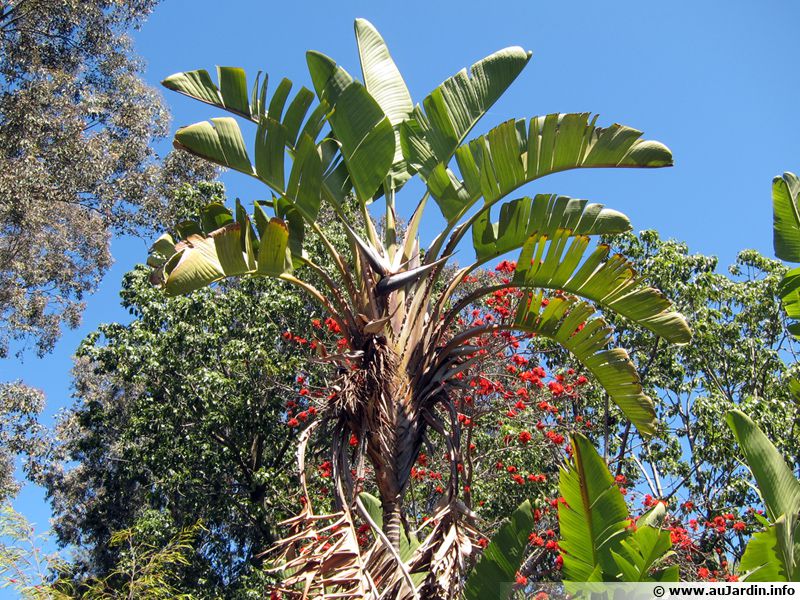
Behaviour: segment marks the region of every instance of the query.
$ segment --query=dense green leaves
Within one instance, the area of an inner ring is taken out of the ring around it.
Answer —
[[[267,107],[267,76],[259,88],[257,80],[252,91],[252,100],[248,101],[245,76],[241,68],[219,67],[220,88],[215,87],[205,69],[175,74],[164,81],[166,87],[246,117],[258,124],[254,145],[254,165],[250,158],[239,125],[230,117],[216,118],[179,129],[175,136],[175,145],[207,160],[258,178],[279,194],[297,206],[309,221],[314,221],[319,211],[324,171],[330,164],[323,164],[323,154],[317,149],[316,140],[324,124],[327,107],[324,103],[308,114],[315,95],[303,86],[290,100],[292,84],[288,79],[281,80],[274,91]],[[293,159],[287,185],[285,170],[287,150]]]
[[[508,597],[516,582],[515,576],[520,567],[524,557],[529,535],[535,526],[531,504],[526,499],[501,526],[499,530],[492,538],[465,584],[464,593],[465,600],[491,600]]]
[[[782,304],[787,316],[791,321],[788,326],[788,330],[796,337],[800,336],[800,302],[800,266],[787,272],[785,277],[780,283],[778,291]]]

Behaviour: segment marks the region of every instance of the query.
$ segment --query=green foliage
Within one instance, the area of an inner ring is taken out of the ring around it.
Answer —
[[[176,565],[181,591],[203,597],[234,596],[254,585],[266,585],[259,556],[276,538],[276,523],[289,516],[296,505],[292,467],[297,429],[287,426],[287,402],[306,403],[299,390],[309,387],[315,395],[324,385],[327,366],[308,363],[307,346],[283,338],[286,331],[305,341],[312,339],[311,319],[320,315],[317,308],[279,280],[249,279],[182,297],[167,297],[149,283],[149,269],[140,265],[123,278],[121,301],[132,317],[129,324],[105,324],[86,338],[78,350],[74,370],[76,404],[61,415],[57,428],[58,445],[48,454],[39,454],[36,466],[53,505],[55,533],[62,544],[79,545],[83,550],[72,567],[77,582],[92,574],[105,578],[120,561],[123,548],[110,544],[111,532],[147,527],[149,544],[161,548],[200,518],[205,527],[197,532],[199,552],[191,554],[189,566]],[[205,211],[202,220],[196,217],[199,207],[225,198],[221,184],[204,184],[181,189],[179,227],[200,227],[199,220],[208,223],[222,214]],[[341,245],[343,234],[334,223],[324,224],[331,240]],[[322,248],[317,244],[308,244],[309,255],[318,261]]]
[[[508,596],[516,584],[516,575],[526,554],[526,548],[528,544],[528,537],[535,525],[530,502],[525,500],[500,527],[497,533],[492,538],[465,583],[464,594],[466,600],[489,600]]]
[[[574,464],[562,469],[560,477],[560,492],[565,501],[559,508],[559,522],[562,539],[560,545],[564,562],[563,572],[566,579],[574,581],[594,581],[615,580],[617,568],[612,552],[619,552],[621,540],[628,534],[627,529],[631,522],[628,513],[628,508],[607,467],[590,442],[584,436],[574,436],[573,441]]]
[[[103,600],[142,598],[191,600],[195,596],[181,592],[179,571],[191,565],[191,557],[195,552],[196,539],[203,526],[199,523],[181,529],[174,537],[163,539],[163,530],[155,535],[147,530],[147,518],[143,519],[131,528],[111,533],[109,544],[120,549],[119,558],[107,575],[77,582],[72,579],[71,567],[57,555],[45,555],[40,547],[47,541],[47,536],[33,536],[33,529],[26,519],[8,504],[3,504],[0,514],[0,589],[9,588],[16,590],[23,598],[34,600],[65,600],[76,598]]]
[[[477,259],[482,260],[497,257],[522,246],[534,234],[550,237],[554,236],[560,230],[568,230],[577,235],[597,235],[622,233],[632,229],[629,220],[619,212],[605,208],[601,204],[589,203],[585,200],[576,199],[548,194],[538,194],[533,198],[522,198],[504,203],[501,209],[498,223],[490,223],[490,212],[483,212],[472,226],[473,244]]]
[[[121,549],[120,561],[109,574],[101,579],[92,579],[80,585],[80,597],[89,600],[107,600],[129,598],[142,598],[191,600],[195,596],[181,592],[181,570],[192,565],[190,558],[195,552],[195,545],[199,532],[203,529],[202,524],[199,523],[183,528],[162,546],[154,546],[140,539],[137,529],[128,529],[112,533],[109,544]]]
[[[800,180],[794,173],[786,172],[783,176],[774,178],[772,188],[773,210],[773,239],[775,254],[778,258],[793,262],[800,262],[800,214],[798,210],[798,196],[800,192]],[[781,282],[778,292],[788,317],[794,321],[787,327],[794,336],[800,336],[800,325],[797,321],[800,317],[800,268],[795,268],[788,272]]]
[[[615,459],[616,474],[627,476],[631,488],[640,483],[655,498],[671,497],[676,504],[689,499],[696,507],[698,519],[760,502],[740,467],[731,430],[719,426],[721,413],[736,408],[747,413],[787,457],[800,456],[797,404],[788,385],[796,368],[785,359],[800,349],[787,333],[777,290],[785,271],[780,262],[744,249],[726,272],[717,272],[717,258],[691,253],[684,242],[662,240],[654,230],[606,238],[613,251],[629,257],[639,277],[675,301],[675,309],[685,314],[693,329],[692,343],[682,346],[669,346],[650,332],[609,312],[606,317],[616,329],[616,344],[628,348],[642,379],[643,391],[653,398],[659,425],[656,436],[645,442],[613,405],[607,408],[603,391],[586,389],[582,404],[594,421],[604,424],[595,439],[609,460]],[[569,357],[554,351],[552,363],[560,367],[569,363]],[[734,547],[733,556],[741,552]]]
[[[154,222],[172,220],[168,205],[173,188],[182,183],[215,177],[214,167],[182,154],[159,156],[154,145],[168,133],[169,116],[160,95],[142,79],[143,65],[132,49],[127,29],[141,25],[158,0],[66,0],[62,1],[16,0],[3,2],[0,11],[0,123],[0,317],[0,356],[7,355],[11,343],[18,340],[17,354],[24,353],[32,344],[39,356],[51,351],[63,327],[75,328],[79,324],[85,297],[94,291],[112,263],[109,241],[113,234],[151,235]]]
[[[754,534],[748,543],[739,564],[740,571],[746,574],[744,580],[756,582],[800,581],[800,567],[797,560],[800,555],[800,521],[795,514],[794,518],[783,515],[764,531]]]
[[[771,519],[776,520],[782,515],[791,515],[800,510],[800,483],[775,447],[749,417],[740,411],[730,411],[727,416],[727,421],[735,436],[758,485],[761,496]]]
[[[0,383],[0,503],[10,500],[20,488],[14,476],[16,458],[21,458],[23,468],[30,477],[35,478],[38,474],[38,466],[37,459],[47,451],[50,441],[46,428],[39,422],[39,416],[45,405],[44,394],[39,390],[30,387],[20,382]]]
[[[735,436],[758,485],[759,491],[772,521],[766,531],[755,534],[748,544],[739,566],[748,581],[800,581],[800,483],[777,449],[747,415],[739,411],[730,411],[727,416],[727,421]]]
[[[651,572],[657,563],[669,557],[672,545],[669,532],[660,530],[650,526],[644,525],[639,527],[630,535],[621,541],[619,551],[611,551],[614,560],[621,574],[622,581],[629,582],[662,581],[679,581],[679,572],[677,564],[664,569]]]
[[[73,597],[71,586],[51,584],[52,578],[65,567],[63,563],[56,555],[47,555],[40,549],[46,537],[34,535],[32,526],[23,515],[14,510],[9,502],[3,501],[0,505],[0,590],[13,589],[23,598],[35,600],[65,600]]]
[[[293,430],[287,427],[283,418],[287,391],[297,390],[294,380],[299,373],[311,374],[304,357],[291,343],[277,341],[286,329],[301,334],[308,325],[308,306],[276,283],[256,280],[229,287],[224,293],[199,293],[191,297],[169,299],[149,285],[147,269],[138,268],[126,276],[122,293],[125,305],[136,317],[130,325],[108,324],[88,338],[79,351],[75,369],[77,405],[60,420],[64,468],[54,464],[46,483],[54,502],[55,528],[62,542],[80,542],[90,553],[93,568],[103,572],[116,560],[118,549],[108,545],[108,531],[128,529],[147,507],[165,511],[164,530],[179,530],[190,519],[202,518],[208,528],[200,533],[204,552],[192,565],[190,580],[201,586],[232,585],[249,562],[273,540],[275,523],[288,515],[294,500],[290,498]],[[68,468],[75,460],[82,466],[76,470]]]
[[[560,544],[563,560],[564,580],[577,582],[610,581],[638,582],[643,581],[678,581],[677,566],[659,570],[655,568],[658,562],[668,557],[671,544],[669,533],[646,524],[637,525],[636,530],[632,532],[627,504],[602,458],[588,439],[579,434],[572,437],[573,463],[561,470],[560,489],[564,502],[559,505],[559,522],[562,538]]]

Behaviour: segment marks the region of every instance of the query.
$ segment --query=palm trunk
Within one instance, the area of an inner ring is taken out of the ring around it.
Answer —
[[[383,530],[391,544],[395,549],[399,550],[400,538],[400,533],[402,525],[402,503],[398,497],[395,502],[390,499],[381,498],[383,515]]]
[[[395,354],[386,345],[376,345],[373,355],[368,358],[373,384],[369,392],[363,429],[366,439],[367,454],[374,469],[383,513],[383,530],[392,545],[398,550],[402,524],[403,494],[409,479],[411,468],[421,445],[422,433],[420,421],[417,416],[413,401],[413,394],[408,374],[399,369]]]

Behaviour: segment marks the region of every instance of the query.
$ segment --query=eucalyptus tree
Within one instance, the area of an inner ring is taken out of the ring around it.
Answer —
[[[156,90],[142,80],[143,63],[133,51],[127,31],[140,26],[157,4],[156,0],[0,0],[0,356],[6,356],[12,341],[33,342],[39,355],[51,351],[64,326],[74,328],[79,324],[86,295],[92,293],[111,264],[110,235],[136,232],[150,236],[154,220],[163,218],[175,184],[213,178],[215,169],[193,157],[177,156],[163,162],[153,145],[169,133],[167,108]]]
[[[459,499],[460,425],[450,392],[464,383],[457,375],[481,360],[473,338],[516,331],[557,341],[580,360],[630,420],[646,435],[655,432],[654,410],[624,349],[609,347],[612,331],[595,307],[615,311],[674,343],[688,343],[691,330],[662,294],[641,281],[623,256],[611,256],[605,244],[589,250],[590,236],[629,230],[626,216],[597,204],[552,193],[516,198],[496,208],[500,202],[526,183],[563,170],[602,167],[658,168],[672,165],[671,151],[659,142],[644,140],[640,131],[616,124],[601,129],[589,114],[555,114],[506,122],[468,140],[469,132],[527,65],[532,54],[516,46],[501,50],[450,77],[415,106],[381,36],[369,22],[357,19],[355,27],[364,81],[358,81],[329,57],[311,50],[306,57],[315,93],[303,87],[291,95],[292,83],[283,78],[269,96],[266,76],[249,85],[242,69],[219,66],[217,84],[204,69],[176,74],[163,81],[167,87],[227,111],[256,126],[252,160],[236,117],[219,117],[178,130],[175,146],[260,180],[273,192],[271,200],[255,203],[252,218],[239,201],[232,211],[219,203],[207,206],[200,221],[180,224],[177,237],[162,235],[150,250],[154,281],[171,294],[183,294],[230,276],[254,275],[279,278],[303,289],[325,309],[341,330],[345,346],[340,354],[327,357],[343,367],[319,420],[301,434],[298,455],[303,487],[305,442],[322,423],[329,433],[336,513],[322,517],[306,502],[297,516],[286,523],[292,534],[275,547],[276,564],[285,571],[282,592],[292,595],[300,582],[316,598],[331,593],[360,598],[387,592],[393,597],[449,597],[457,592],[477,546],[477,522]],[[451,470],[443,501],[422,531],[409,531],[404,522],[404,497],[412,466],[428,434],[444,438]],[[455,334],[453,327],[464,309],[478,299],[508,286],[527,291],[514,313],[501,322],[479,323]],[[507,282],[464,293],[462,285],[483,263],[520,249],[516,272]],[[337,251],[316,222],[322,202],[338,214],[347,229],[349,251]],[[438,209],[446,223],[424,251],[418,233],[426,208]],[[416,175],[426,186],[404,229],[398,226],[400,211],[407,207],[403,186]],[[380,496],[380,528],[357,493],[370,475]],[[329,251],[335,269],[324,269],[309,258],[302,245],[316,237]],[[471,239],[476,261],[456,269],[446,268],[463,239]],[[372,527],[376,542],[367,550],[357,547],[356,519]],[[349,222],[341,207],[352,194],[358,203],[360,222]],[[372,221],[369,205],[380,200],[386,209],[381,231]]]

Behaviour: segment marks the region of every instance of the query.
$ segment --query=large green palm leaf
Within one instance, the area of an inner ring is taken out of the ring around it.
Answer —
[[[779,452],[768,438],[747,415],[735,409],[727,414],[727,421],[737,440],[757,483],[770,518],[774,520],[785,514],[792,514],[800,510],[800,483]]]
[[[400,125],[410,118],[414,108],[411,96],[403,79],[391,56],[383,38],[371,23],[364,19],[356,19],[355,28],[365,87],[381,108],[391,123],[395,137],[395,152],[390,173],[393,187],[397,189],[412,176],[407,166],[402,150],[400,136]]]
[[[587,236],[575,236],[568,230],[558,230],[550,237],[543,235],[533,235],[525,242],[519,258],[513,284],[520,287],[546,288],[565,291],[590,300],[623,316],[674,343],[682,344],[690,341],[691,333],[684,317],[673,310],[670,302],[657,290],[648,286],[637,276],[629,262],[621,255],[609,256],[610,248],[603,243],[585,257],[590,242]]]
[[[747,572],[747,581],[800,581],[800,483],[778,450],[748,416],[737,409],[728,413],[727,420],[755,478],[769,517],[773,522],[766,531],[755,534],[749,543],[740,563],[740,570]]]
[[[478,260],[482,261],[496,257],[521,247],[532,235],[553,236],[560,230],[567,230],[576,235],[600,235],[622,233],[631,229],[630,220],[623,214],[595,203],[590,204],[585,200],[577,199],[551,194],[538,194],[533,198],[525,197],[502,204],[498,222],[490,223],[490,215],[488,211],[483,212],[472,225],[473,246]]]
[[[268,80],[267,76],[260,84],[260,73],[252,87],[251,99],[248,99],[248,87],[244,70],[237,67],[217,67],[218,85],[213,82],[208,72],[204,69],[176,73],[164,79],[161,84],[167,88],[203,102],[225,109],[239,116],[258,122],[263,111],[263,98],[266,94]]]
[[[317,149],[316,140],[325,121],[326,106],[322,104],[309,114],[311,92],[303,87],[283,114],[292,84],[285,78],[277,88],[270,101],[269,110],[260,115],[254,146],[255,152],[255,165],[251,160],[240,128],[235,119],[228,117],[217,118],[180,128],[175,135],[175,146],[222,166],[236,170],[259,179],[281,195],[287,195],[285,175],[285,154],[287,149],[295,158],[290,179],[300,180],[302,171],[312,168],[318,173],[314,178],[321,178],[323,170],[322,155]],[[312,153],[316,155],[313,166],[307,160]],[[318,189],[313,194],[319,197]]]
[[[360,82],[354,79],[332,59],[318,52],[307,52],[308,68],[319,99],[330,108],[329,121],[336,139],[340,144],[342,153],[359,200],[363,203],[369,202],[381,186],[394,161],[396,144],[392,124],[378,103]]]
[[[786,172],[782,176],[773,178],[772,188],[773,210],[773,234],[774,250],[777,257],[783,260],[794,262],[800,262],[800,211],[798,207],[798,195],[800,195],[800,178],[790,172]]]
[[[547,299],[541,292],[534,294],[518,308],[514,323],[515,328],[556,341],[575,356],[592,374],[608,393],[611,398],[644,435],[654,433],[655,415],[652,401],[643,391],[638,374],[626,351],[619,348],[609,348],[613,330],[602,317],[595,316],[596,311],[593,306],[574,297],[555,297]]]
[[[561,470],[559,485],[565,504],[559,504],[558,516],[562,539],[559,543],[564,561],[563,572],[569,591],[572,582],[603,582],[679,581],[678,567],[659,568],[659,563],[670,556],[672,544],[669,532],[653,526],[659,511],[654,510],[639,518],[632,529],[627,505],[606,464],[589,440],[578,433],[572,440],[573,461]]]
[[[785,172],[783,176],[774,178],[772,188],[773,210],[773,240],[775,253],[778,258],[794,262],[800,262],[800,209],[797,204],[800,194],[800,178],[790,172]],[[800,268],[796,268],[789,271],[779,285],[778,292],[787,315],[792,321],[789,325],[789,331],[794,335],[800,337],[800,292]]]
[[[507,598],[516,584],[515,577],[524,559],[529,535],[536,525],[530,502],[526,499],[503,524],[491,540],[466,582],[464,590],[465,600],[493,600],[499,598]]]
[[[748,543],[739,565],[739,570],[745,573],[745,581],[753,582],[800,581],[800,519],[796,516],[789,516],[783,515],[773,524],[768,527],[765,531],[754,534]]]
[[[582,582],[614,580],[618,569],[611,551],[620,553],[621,543],[629,534],[628,527],[630,523],[628,508],[605,463],[587,438],[577,433],[572,439],[573,462],[560,470],[559,489],[566,504],[559,504],[558,513],[561,537],[559,544],[564,562],[562,572],[566,580]]]
[[[619,569],[622,580],[626,582],[667,581],[675,582],[679,581],[679,566],[675,565],[664,569],[654,570],[656,565],[673,554],[670,550],[672,546],[669,532],[647,525],[641,525],[637,520],[637,529],[629,536],[620,542],[620,552],[611,550],[613,558]]]
[[[596,126],[596,116],[590,120],[589,112],[572,114],[553,114],[533,118],[527,123],[523,120],[510,120],[458,148],[454,153],[463,181],[441,162],[434,168],[427,180],[429,190],[448,221],[454,222],[461,218],[478,199],[483,197],[486,204],[490,205],[524,184],[556,172],[578,168],[628,167],[649,168],[672,166],[672,155],[668,148],[659,142],[640,139],[643,132],[617,124],[604,129]]]
[[[466,68],[449,78],[429,94],[423,101],[424,110],[418,106],[414,109],[412,118],[404,123],[401,129],[403,152],[411,166],[426,180],[438,165],[446,165],[458,147],[475,125],[516,78],[530,60],[531,54],[519,47],[509,47],[496,52],[472,65],[468,74]]]
[[[236,219],[222,204],[211,204],[204,209],[201,218],[202,224],[187,222],[178,227],[181,235],[177,241],[169,234],[162,235],[151,248],[148,264],[157,269],[159,280],[169,295],[186,294],[227,277],[249,274],[276,277],[288,272],[292,269],[288,227],[282,219],[262,216],[257,212],[258,238],[249,218],[238,202]]]

